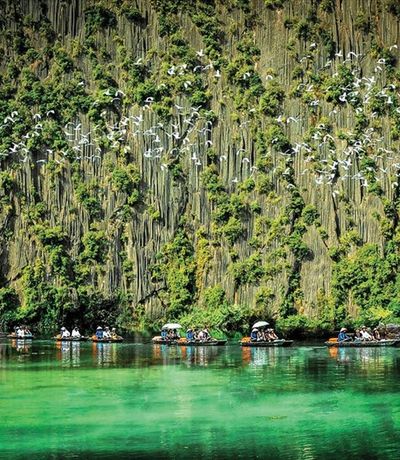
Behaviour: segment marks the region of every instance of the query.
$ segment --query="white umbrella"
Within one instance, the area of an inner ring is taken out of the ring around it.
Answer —
[[[253,328],[259,328],[264,327],[269,325],[269,323],[265,321],[260,321],[256,322],[253,326]]]
[[[169,323],[165,324],[162,328],[163,329],[179,329],[183,327],[180,324],[176,323]]]

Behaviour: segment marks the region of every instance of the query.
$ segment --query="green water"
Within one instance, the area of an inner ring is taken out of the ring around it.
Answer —
[[[400,349],[340,349],[338,354],[319,346],[302,346],[283,349],[242,349],[238,346],[185,348],[158,346],[147,344],[61,344],[34,341],[31,345],[7,342],[0,343],[0,458],[60,459],[66,458],[203,458],[329,459],[333,458],[400,459]]]

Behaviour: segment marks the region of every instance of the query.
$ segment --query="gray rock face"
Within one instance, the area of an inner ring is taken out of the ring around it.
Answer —
[[[338,248],[350,262],[360,246],[374,243],[381,255],[397,230],[397,214],[387,213],[391,203],[397,204],[399,161],[397,133],[400,129],[399,78],[399,30],[395,3],[376,0],[337,2],[284,1],[216,2],[208,6],[183,2],[138,0],[133,8],[129,2],[101,2],[52,0],[16,2],[1,1],[1,46],[5,52],[1,67],[4,86],[1,133],[0,250],[2,285],[15,288],[23,305],[29,303],[24,269],[44,262],[45,283],[65,290],[70,304],[81,303],[79,289],[84,285],[108,299],[121,292],[129,295],[127,317],[158,319],[167,313],[184,289],[193,296],[182,308],[201,302],[205,289],[221,284],[231,303],[246,304],[263,315],[273,317],[298,312],[310,318],[321,317],[329,305],[342,306],[346,314],[356,318],[364,307],[347,284],[342,297],[332,287],[332,274],[338,262],[331,253]],[[181,261],[175,252],[165,257],[165,246],[174,240],[180,228],[193,246],[192,253]],[[61,228],[57,239],[40,233],[39,225],[47,229]],[[155,265],[161,269],[159,278],[154,276]]]

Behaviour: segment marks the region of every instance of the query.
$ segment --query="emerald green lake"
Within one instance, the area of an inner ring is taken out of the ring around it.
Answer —
[[[93,458],[204,458],[319,459],[339,458],[400,459],[400,349],[354,349],[330,350],[316,345],[269,349],[242,349],[236,344],[219,347],[171,347],[129,343],[115,344],[69,343],[64,344],[47,341],[20,342],[0,341],[0,458],[24,459]]]

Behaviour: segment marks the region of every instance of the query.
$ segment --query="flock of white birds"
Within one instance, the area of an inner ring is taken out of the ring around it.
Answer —
[[[330,186],[332,195],[340,193],[340,181],[358,181],[361,187],[368,187],[372,172],[375,181],[380,182],[383,189],[397,187],[400,174],[400,157],[398,149],[390,146],[394,143],[379,129],[370,125],[360,134],[351,129],[355,116],[365,114],[370,121],[380,117],[370,106],[372,100],[377,101],[400,118],[399,94],[397,86],[386,82],[385,58],[377,59],[371,76],[362,76],[360,62],[364,56],[353,52],[346,53],[337,52],[334,60],[329,60],[322,65],[324,70],[332,68],[331,76],[338,75],[334,71],[337,64],[349,64],[354,77],[352,84],[341,87],[340,104],[335,106],[316,97],[320,92],[311,83],[300,83],[295,91],[308,94],[303,113],[282,113],[272,120],[289,134],[292,147],[284,152],[274,148],[276,158],[291,159],[301,155],[303,168],[297,174],[313,179],[307,181],[317,186]],[[50,159],[60,165],[71,161],[88,162],[98,165],[109,150],[138,157],[164,172],[168,172],[169,161],[173,156],[186,157],[195,170],[200,171],[205,165],[206,149],[215,148],[221,169],[229,160],[229,155],[235,155],[235,165],[240,164],[240,168],[228,182],[236,184],[257,171],[251,145],[243,141],[237,147],[234,142],[223,152],[219,152],[214,133],[224,127],[209,121],[202,113],[201,108],[188,105],[183,98],[176,100],[170,122],[163,121],[153,109],[154,99],[148,96],[143,106],[131,106],[117,122],[105,110],[101,113],[105,123],[96,125],[83,119],[67,123],[61,133],[69,145],[67,149],[56,151],[46,147],[38,154],[32,155],[30,149],[31,141],[42,136],[44,125],[56,115],[53,109],[43,113],[34,113],[29,128],[9,149],[0,151],[0,160],[5,166],[10,160],[32,165],[44,166]],[[312,134],[305,140],[304,125],[309,111],[317,108],[327,121],[312,127]],[[258,108],[254,107],[242,114],[243,118],[238,124],[240,133],[246,133],[247,139]],[[21,120],[17,111],[13,111],[0,123],[0,134],[4,128],[9,130]],[[224,75],[210,64],[195,67],[192,72],[211,72],[210,77],[219,79]],[[103,94],[112,97],[113,102],[122,103],[125,95],[122,89],[107,89]],[[172,65],[166,72],[171,75],[189,72],[186,64]],[[342,111],[346,111],[347,126],[338,126],[338,117]],[[360,168],[360,161],[368,156],[375,164]],[[311,57],[310,53],[299,60],[306,63]],[[338,137],[339,130],[345,131],[345,139]],[[265,79],[269,81],[278,77],[268,74]],[[196,56],[203,57],[205,53],[201,49]],[[290,111],[290,104],[284,104],[285,111]],[[315,50],[317,45],[312,43],[309,50]],[[398,45],[393,45],[389,50],[396,51]],[[277,169],[276,165],[270,172],[273,176]],[[185,85],[190,86],[192,81],[186,80]],[[272,138],[272,147],[277,140]],[[262,123],[267,127],[268,121]]]

